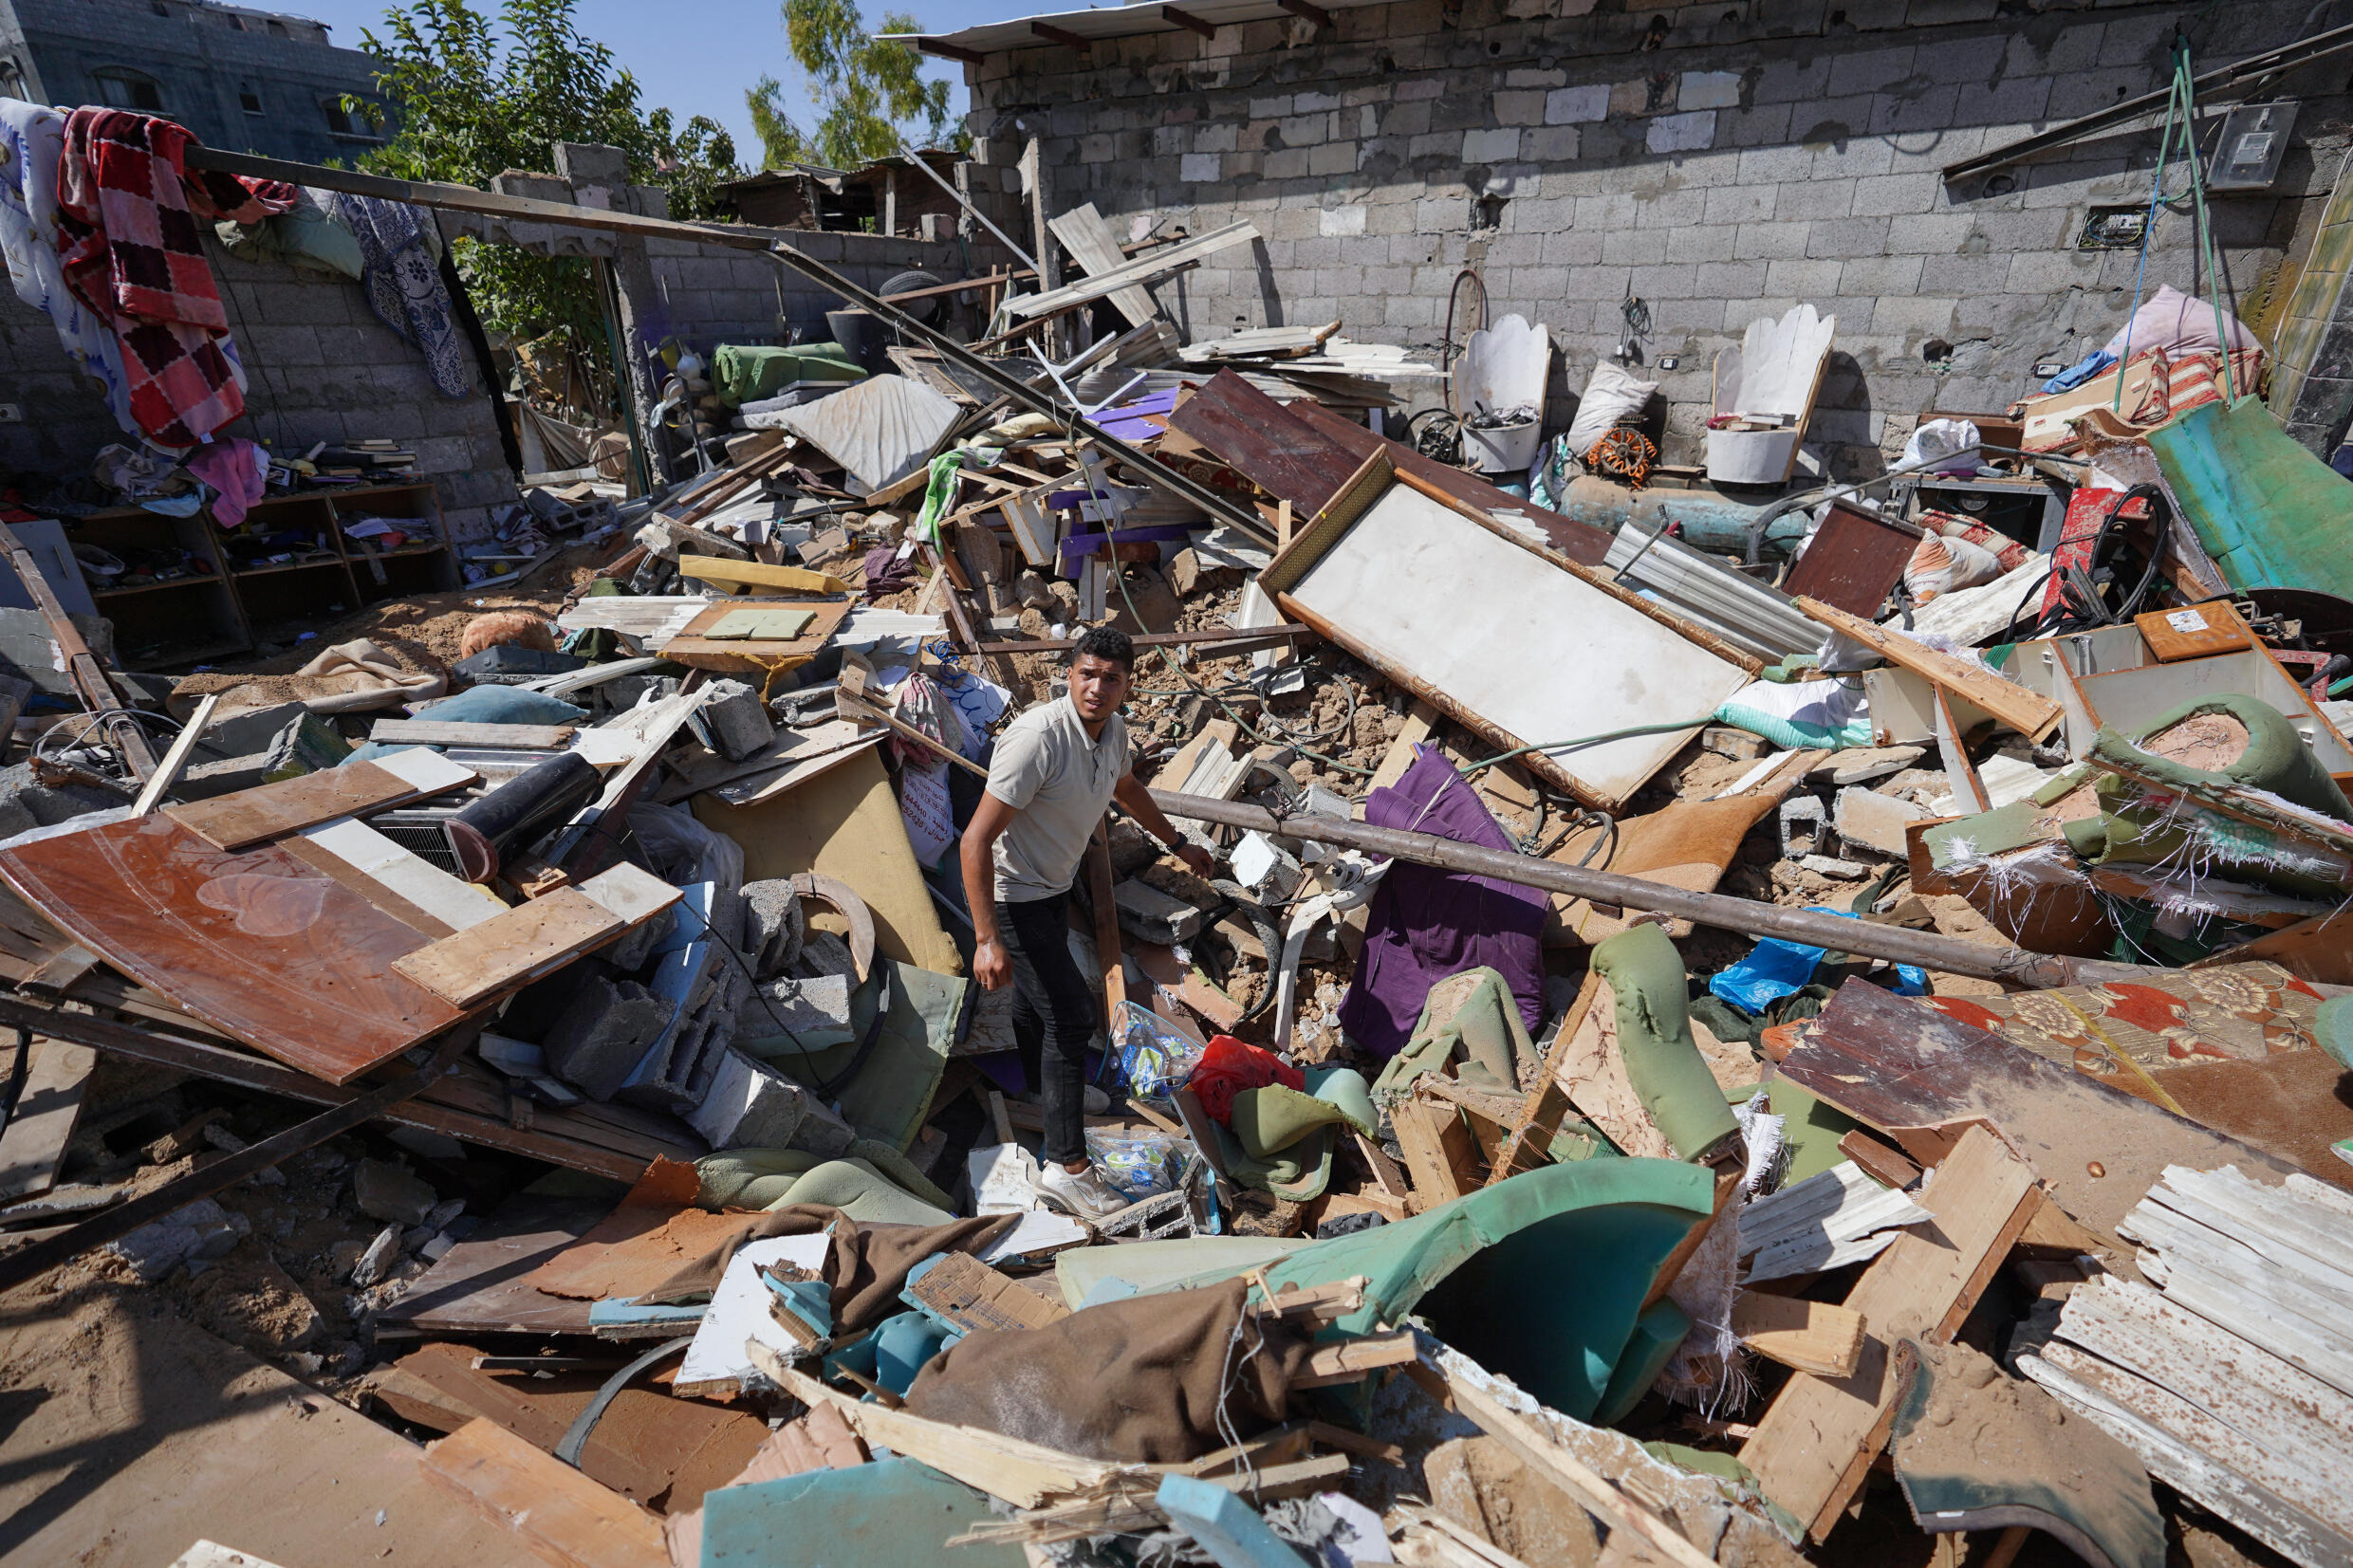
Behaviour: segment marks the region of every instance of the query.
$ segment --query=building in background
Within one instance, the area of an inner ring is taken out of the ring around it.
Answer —
[[[105,104],[174,119],[210,146],[305,161],[352,160],[380,139],[364,117],[344,108],[345,94],[379,102],[375,56],[331,44],[326,25],[306,18],[201,0],[0,0],[0,93],[63,106]]]

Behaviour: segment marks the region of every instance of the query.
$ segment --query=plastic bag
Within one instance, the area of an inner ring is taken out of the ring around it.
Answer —
[[[1933,472],[1973,474],[1979,464],[1980,432],[1973,422],[1964,419],[1930,419],[1918,427],[1907,440],[1898,466],[1909,470],[1922,464],[1934,464]]]
[[[1163,1099],[1186,1083],[1202,1056],[1201,1046],[1135,1002],[1122,1002],[1111,1050],[1131,1094]]]
[[[1234,1096],[1243,1090],[1275,1083],[1305,1092],[1307,1083],[1302,1070],[1273,1053],[1225,1035],[1214,1036],[1189,1079],[1206,1114],[1220,1125],[1229,1125]]]
[[[1660,383],[1641,380],[1609,360],[1599,360],[1577,405],[1575,416],[1565,437],[1571,452],[1582,458],[1612,427],[1638,419]]]
[[[1182,1175],[1185,1155],[1192,1145],[1158,1132],[1125,1134],[1092,1127],[1084,1133],[1089,1156],[1102,1178],[1125,1196],[1138,1199],[1176,1190]]]

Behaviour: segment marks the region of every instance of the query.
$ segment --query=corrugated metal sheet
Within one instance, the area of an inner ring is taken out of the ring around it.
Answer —
[[[944,34],[881,32],[874,36],[922,46],[928,43],[961,50],[985,53],[1052,46],[1059,41],[1031,29],[1033,21],[1060,32],[1095,40],[1183,29],[1183,25],[1165,17],[1160,3],[1139,3],[1038,15],[973,27]],[[1177,9],[1201,22],[1219,27],[1256,21],[1287,19],[1295,13],[1274,0],[1187,0]],[[1330,11],[1388,2],[1384,0],[1318,0],[1319,9]]]
[[[1798,610],[1788,597],[1736,571],[1725,563],[1671,538],[1658,538],[1631,526],[1615,535],[1603,567],[1628,586],[1663,601],[1742,649],[1770,660],[1816,652],[1823,645],[1824,630]]]

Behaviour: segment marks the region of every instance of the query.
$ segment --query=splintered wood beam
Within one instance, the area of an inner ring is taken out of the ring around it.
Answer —
[[[1165,4],[1159,7],[1159,13],[1163,19],[1194,31],[1205,38],[1214,39],[1217,31],[1216,26],[1176,6]]]
[[[916,47],[922,53],[975,65],[984,63],[985,57],[981,52],[926,38],[920,38],[914,41]]]
[[[1032,21],[1029,25],[1034,34],[1050,42],[1074,48],[1083,53],[1091,51],[1091,40],[1084,36],[1041,21]]]
[[[1277,4],[1286,11],[1309,21],[1319,28],[1327,28],[1333,27],[1333,19],[1330,13],[1307,0],[1276,0]]]

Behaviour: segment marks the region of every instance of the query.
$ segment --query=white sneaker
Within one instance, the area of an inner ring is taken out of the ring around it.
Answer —
[[[1058,1163],[1047,1163],[1033,1183],[1033,1190],[1045,1203],[1083,1222],[1100,1222],[1131,1206],[1133,1200],[1115,1190],[1090,1164],[1085,1170],[1072,1173]]]

